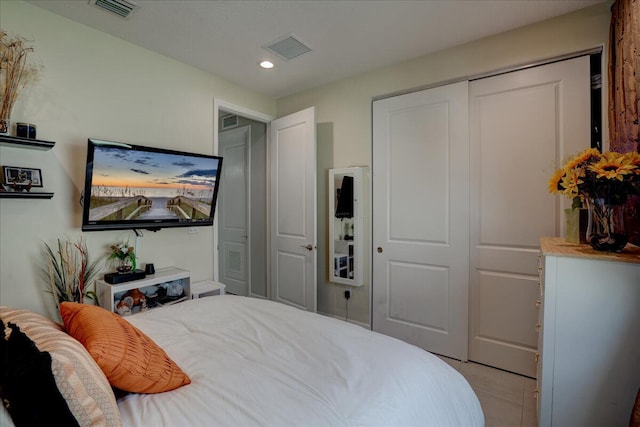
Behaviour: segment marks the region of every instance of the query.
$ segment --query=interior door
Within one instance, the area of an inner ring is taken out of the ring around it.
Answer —
[[[248,235],[248,205],[247,200],[250,171],[248,167],[249,150],[251,137],[251,126],[244,126],[219,133],[219,153],[225,159],[221,179],[220,196],[219,238],[220,256],[219,273],[220,281],[226,285],[227,292],[244,296],[248,295],[248,286],[250,274],[250,255]]]
[[[469,193],[468,82],[454,84],[376,101],[373,105],[373,228],[372,325],[374,330],[402,339],[430,351],[462,360],[467,360],[468,332],[469,226]]]
[[[589,56],[582,57],[477,80],[470,83],[471,199],[471,271],[470,338],[469,359],[492,366],[534,377],[536,370],[535,366],[537,309],[535,303],[537,298],[539,237],[561,235],[564,228],[563,208],[571,202],[550,195],[547,190],[547,183],[553,172],[569,155],[576,154],[590,145],[590,81]]]
[[[316,311],[317,298],[316,291],[317,283],[316,228],[317,224],[316,191],[316,153],[315,108],[311,108],[271,121],[269,149],[270,153],[270,193],[271,238],[270,249],[271,279],[271,299],[277,301],[311,311]]]

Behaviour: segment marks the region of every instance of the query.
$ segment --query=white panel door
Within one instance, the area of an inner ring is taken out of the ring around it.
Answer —
[[[573,59],[470,82],[470,145],[471,266],[470,283],[471,287],[469,359],[475,361],[533,377],[536,371],[535,364],[537,311],[536,307],[538,275],[537,260],[540,236],[560,236],[564,228],[563,208],[569,202],[548,194],[547,183],[556,168],[570,155],[577,153],[590,145],[590,85],[589,56]]]
[[[220,195],[219,242],[219,272],[220,281],[225,284],[227,292],[244,296],[248,295],[248,287],[250,272],[248,229],[248,205],[247,201],[249,177],[248,158],[248,153],[251,137],[251,126],[246,126],[219,133],[219,153],[224,159],[224,163],[221,180]]]
[[[467,360],[468,331],[469,225],[469,195],[468,82],[454,84],[376,101],[373,105],[373,231],[372,322],[373,330],[402,339],[430,351],[462,360]]]
[[[270,135],[271,193],[270,199],[271,227],[271,299],[307,310],[315,312],[317,299],[316,292],[317,281],[316,240],[316,151],[315,124],[315,107],[310,108],[272,121]]]

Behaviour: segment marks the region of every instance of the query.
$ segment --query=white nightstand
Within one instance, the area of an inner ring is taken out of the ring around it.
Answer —
[[[210,296],[220,295],[224,295],[225,291],[226,285],[218,282],[210,281],[203,281],[197,283],[191,284],[191,298],[194,299]]]
[[[139,290],[147,296],[147,303],[152,293],[157,295],[159,287],[166,285],[177,285],[183,288],[182,295],[176,297],[161,303],[159,302],[150,305],[150,309],[157,306],[168,305],[186,300],[192,293],[190,287],[190,272],[185,270],[173,267],[161,268],[156,270],[155,274],[149,275],[142,279],[113,284],[107,282],[103,280],[96,280],[96,291],[99,297],[100,302],[100,306],[108,310],[122,315],[129,314],[134,314],[141,311],[141,306],[129,307],[129,309],[121,312],[117,311],[117,306],[121,301],[127,292],[134,289]]]

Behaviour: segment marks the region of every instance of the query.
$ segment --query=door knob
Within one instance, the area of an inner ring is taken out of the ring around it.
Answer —
[[[313,249],[313,245],[311,244],[307,244],[309,245],[301,245],[301,247],[307,249],[308,251],[312,251]]]

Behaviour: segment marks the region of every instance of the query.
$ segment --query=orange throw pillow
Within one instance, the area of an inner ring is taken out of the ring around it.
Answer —
[[[97,306],[67,302],[60,304],[60,311],[67,333],[82,343],[89,353],[101,368],[112,386],[125,391],[141,393],[157,393],[172,390],[191,383],[190,379],[164,351],[141,331],[116,314]]]

